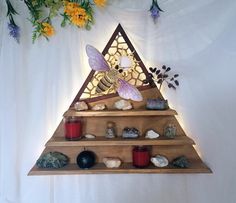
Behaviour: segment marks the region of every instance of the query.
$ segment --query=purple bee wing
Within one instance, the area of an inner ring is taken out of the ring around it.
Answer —
[[[88,61],[91,68],[96,71],[106,71],[110,70],[109,66],[104,57],[97,49],[90,45],[87,45],[86,47],[86,51],[88,58],[89,56],[89,61]]]
[[[118,89],[117,90],[118,93],[120,97],[124,98],[125,99],[130,99],[134,101],[142,101],[143,99],[142,95],[141,94],[138,89],[134,86],[130,84],[124,80],[120,79],[118,79],[119,85]]]

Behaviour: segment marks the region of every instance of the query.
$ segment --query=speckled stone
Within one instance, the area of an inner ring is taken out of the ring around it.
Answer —
[[[139,129],[134,128],[130,128],[126,127],[123,129],[122,136],[124,138],[137,138],[140,134],[141,133],[137,130]]]
[[[188,160],[185,156],[181,156],[176,158],[171,162],[172,165],[178,168],[189,168],[190,166],[190,164]]]
[[[146,108],[150,110],[165,110],[169,108],[168,105],[168,101],[163,99],[158,98],[156,99],[147,99]]]
[[[69,159],[65,154],[58,152],[49,152],[43,155],[38,159],[36,163],[37,167],[42,168],[55,168],[55,169],[64,167],[65,166],[69,163]]]
[[[165,127],[164,132],[164,136],[170,139],[174,139],[176,136],[176,127],[174,125],[170,124],[169,125]]]

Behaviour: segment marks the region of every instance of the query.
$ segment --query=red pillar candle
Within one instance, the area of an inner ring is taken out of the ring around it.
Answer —
[[[82,123],[80,119],[76,117],[68,117],[64,119],[65,134],[65,138],[68,140],[79,140],[81,138],[82,134]]]
[[[133,152],[133,166],[134,166],[138,168],[143,168],[148,166],[150,161],[150,157],[148,148],[146,147],[140,146],[136,146],[138,147],[134,147]]]

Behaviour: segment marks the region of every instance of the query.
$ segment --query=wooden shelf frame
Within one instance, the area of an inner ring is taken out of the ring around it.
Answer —
[[[63,116],[66,117],[74,116],[75,117],[106,117],[104,116],[111,117],[132,116],[172,116],[177,115],[177,113],[176,111],[172,109],[162,110],[147,110],[141,109],[123,110],[111,110],[95,111],[91,110],[85,111],[77,111],[72,108],[65,112]]]
[[[40,169],[35,166],[32,168],[28,175],[69,175],[90,174],[128,174],[164,174],[162,173],[174,174],[199,173],[212,173],[212,171],[202,162],[198,160],[191,160],[190,163],[191,164],[189,168],[176,168],[172,166],[162,167],[164,168],[158,168],[151,164],[146,168],[141,169],[133,167],[132,163],[122,163],[122,165],[118,168],[108,168],[102,163],[98,163],[90,169],[81,169],[75,164],[70,164],[62,168],[58,169]]]
[[[90,110],[84,111],[75,111],[74,104],[80,100],[82,95],[95,74],[95,70],[92,70],[73,101],[68,110],[64,113],[64,117],[74,116],[81,117],[83,124],[83,134],[93,134],[97,136],[94,140],[83,139],[78,141],[66,141],[64,137],[64,124],[62,120],[51,139],[46,143],[46,147],[41,155],[53,151],[58,151],[68,156],[70,163],[66,166],[60,169],[46,169],[38,168],[35,164],[28,175],[68,175],[91,174],[147,174],[166,173],[170,174],[177,173],[183,174],[190,173],[212,173],[212,171],[204,164],[194,148],[194,141],[186,135],[176,118],[177,113],[174,109],[160,110],[149,110],[145,109],[147,100],[151,98],[160,98],[164,99],[162,95],[154,83],[147,85],[137,87],[142,93],[143,101],[139,102],[131,102],[134,109],[122,111],[114,109],[114,103],[121,99],[117,93],[105,95],[84,100],[88,105],[90,109],[96,105],[102,103],[106,106],[108,110],[100,111],[94,111]],[[138,169],[132,166],[132,148],[136,145],[145,145],[150,147],[152,156],[159,154],[165,156],[170,161],[180,156],[185,155],[190,163],[190,168],[176,168],[170,165],[163,168],[158,168],[151,164],[146,168],[142,169]],[[107,126],[107,122],[112,122],[116,123],[116,131],[118,135],[122,134],[122,130],[127,126],[133,126],[139,130],[144,135],[147,130],[152,129],[162,135],[156,139],[146,139],[142,136],[137,139],[124,139],[120,137],[113,139],[105,139],[104,132]],[[148,72],[147,69],[138,55],[123,29],[119,24],[102,53],[105,57],[117,36],[121,35],[134,55],[136,61],[138,61],[143,73],[147,76]],[[96,155],[96,162],[95,166],[89,169],[80,169],[76,163],[76,157],[86,146],[88,150],[93,151]],[[104,157],[110,156],[119,157],[123,162],[119,168],[109,169],[102,162]],[[166,139],[163,135],[163,130],[166,124],[173,124],[176,128],[176,137],[173,139]]]
[[[46,143],[46,147],[51,147],[58,146],[56,147],[62,146],[60,147],[71,146],[121,146],[125,146],[146,145],[174,145],[195,145],[194,141],[190,138],[186,136],[178,136],[173,139],[168,139],[162,136],[158,138],[154,139],[148,139],[144,137],[140,137],[135,139],[125,139],[121,137],[114,138],[112,139],[108,139],[104,137],[99,136],[94,139],[90,139],[82,138],[81,140],[75,141],[68,141],[63,137],[53,137]]]

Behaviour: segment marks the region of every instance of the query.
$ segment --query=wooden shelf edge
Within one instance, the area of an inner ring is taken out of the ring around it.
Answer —
[[[181,174],[202,173],[212,173],[211,169],[210,169],[202,162],[193,162],[195,163],[191,163],[191,167],[182,169],[183,168],[175,168],[171,167],[157,168],[154,166],[150,164],[149,168],[140,169],[133,167],[131,163],[126,163],[122,164],[120,168],[111,169],[104,167],[106,166],[102,163],[98,163],[93,167],[89,169],[81,169],[75,164],[70,164],[67,166],[63,168],[59,169],[41,169],[36,166],[33,167],[28,174],[29,176],[40,175],[69,175],[90,174],[125,174],[123,173],[130,174]]]
[[[142,137],[135,139],[124,139],[120,137],[111,139],[108,139],[104,137],[97,137],[94,139],[83,139],[76,141],[68,141],[63,137],[53,137],[47,142],[45,146],[58,146],[56,147],[63,146],[113,146],[125,146],[146,145],[183,145],[187,144],[190,145],[194,145],[195,143],[192,139],[186,136],[177,136],[176,138],[172,139],[156,138],[158,139],[147,139],[143,137]]]
[[[63,116],[66,117],[72,116],[83,117],[97,117],[110,116],[114,117],[119,116],[162,116],[177,115],[177,113],[176,111],[172,109],[162,110],[146,110],[142,109],[124,110],[112,110],[94,111],[90,110],[86,111],[75,111],[74,109],[70,109],[66,111]]]

